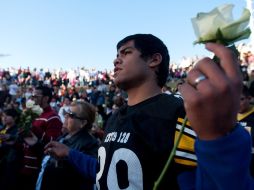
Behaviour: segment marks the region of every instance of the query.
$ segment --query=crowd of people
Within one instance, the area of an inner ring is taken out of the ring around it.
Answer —
[[[219,66],[211,63],[212,59],[206,58],[199,60],[193,59],[184,67],[178,67],[169,64],[169,57],[167,49],[161,40],[152,35],[144,34],[130,35],[117,44],[117,56],[114,62],[114,71],[98,71],[81,68],[69,71],[48,71],[33,69],[0,69],[0,186],[2,190],[20,189],[35,190],[66,189],[103,189],[153,189],[154,184],[160,175],[171,151],[174,146],[186,113],[189,120],[172,162],[163,179],[157,189],[230,189],[241,188],[245,189],[253,187],[250,178],[249,167],[254,174],[253,161],[248,153],[250,137],[254,138],[254,110],[252,106],[252,98],[254,94],[254,54],[242,46],[238,47],[239,53],[238,58],[233,57],[226,48],[219,45],[211,44],[205,47],[220,57],[223,64]],[[25,136],[19,128],[19,117],[22,112],[27,109],[26,102],[31,99],[44,110],[42,114],[31,123],[31,130]],[[220,151],[231,150],[241,146],[244,140],[246,147],[239,152],[231,151],[227,156],[218,155]],[[246,163],[232,172],[234,163],[240,159],[246,159]],[[238,174],[242,174],[241,182],[232,182],[232,178],[236,178]],[[209,155],[215,155],[216,160],[209,160]],[[239,141],[229,144],[236,136]],[[242,125],[250,132],[240,130]],[[226,144],[219,149],[218,144]],[[240,86],[245,85],[242,92]],[[228,159],[227,165],[223,159]],[[220,109],[215,105],[221,105]]]

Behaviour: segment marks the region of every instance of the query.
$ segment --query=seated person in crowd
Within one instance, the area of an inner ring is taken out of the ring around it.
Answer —
[[[250,170],[253,177],[254,177],[254,137],[254,106],[250,103],[252,99],[249,89],[246,85],[244,85],[241,93],[240,102],[240,106],[239,111],[237,117],[238,122],[250,133],[252,140],[252,156]]]
[[[17,189],[16,183],[17,181],[17,172],[21,165],[21,153],[17,147],[16,149],[16,141],[18,133],[18,126],[17,126],[19,118],[19,114],[15,109],[11,108],[12,109],[7,109],[3,111],[2,120],[3,124],[3,128],[0,131],[0,186],[2,190],[13,190]]]
[[[84,153],[92,156],[96,158],[99,144],[97,140],[90,134],[90,130],[94,121],[95,117],[95,108],[91,104],[82,101],[78,101],[71,104],[68,110],[64,111],[65,118],[63,126],[62,131],[66,131],[64,135],[58,140],[70,148],[77,150]],[[37,181],[36,190],[56,190],[54,189],[69,190],[71,189],[80,190],[84,189],[89,190],[93,190],[94,181],[85,178],[69,163],[68,159],[63,159],[57,160],[52,156],[46,156],[43,160],[42,168]]]

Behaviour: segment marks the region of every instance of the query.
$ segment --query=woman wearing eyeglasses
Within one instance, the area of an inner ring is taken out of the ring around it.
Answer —
[[[90,134],[90,130],[93,124],[95,117],[95,111],[94,107],[90,104],[86,102],[75,102],[71,104],[69,109],[64,112],[65,118],[62,131],[63,130],[68,132],[58,141],[69,147],[93,156],[97,158],[98,145],[98,141]],[[42,168],[37,181],[36,190],[53,190],[58,189],[65,190],[73,189],[77,190],[81,189],[92,190],[93,188],[93,182],[83,177],[68,161],[68,159],[60,159],[58,160],[52,156],[50,156],[50,150],[49,155],[44,158],[42,164]]]

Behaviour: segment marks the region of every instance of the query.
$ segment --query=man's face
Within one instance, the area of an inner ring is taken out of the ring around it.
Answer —
[[[15,122],[14,118],[12,116],[6,115],[4,112],[2,116],[2,121],[4,125],[13,125]]]
[[[247,112],[250,106],[250,97],[244,96],[242,93],[240,100],[240,104],[239,113],[243,113]]]
[[[141,52],[136,49],[134,45],[134,42],[131,40],[119,48],[116,59],[114,61],[114,82],[116,85],[124,90],[126,90],[132,87],[139,85],[145,81],[149,76],[148,74],[150,70],[149,67],[148,62],[141,58]]]
[[[43,95],[42,94],[41,90],[34,90],[33,95],[33,100],[34,100],[36,105],[38,105],[42,106]]]

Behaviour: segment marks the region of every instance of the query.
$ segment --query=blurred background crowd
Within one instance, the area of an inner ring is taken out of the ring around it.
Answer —
[[[39,85],[46,85],[53,88],[53,97],[51,101],[50,106],[63,118],[61,107],[68,105],[72,102],[81,99],[93,104],[97,109],[96,126],[103,129],[108,118],[113,111],[124,104],[126,102],[127,98],[126,94],[115,86],[113,82],[113,71],[100,71],[93,69],[78,68],[69,70],[57,69],[52,70],[39,68],[0,68],[0,112],[8,108],[14,108],[20,111],[25,108],[25,103],[32,95],[34,88]],[[189,70],[193,67],[200,57],[184,57],[180,64],[171,63],[170,66],[168,81],[162,90],[166,93],[173,93],[179,96],[177,88],[178,85],[184,82]],[[240,44],[236,47],[239,53],[239,66],[241,69],[243,76],[244,82],[249,88],[253,88],[252,96],[254,93],[254,84],[252,84],[254,77],[254,50],[245,44]]]
[[[82,179],[80,175],[70,168],[66,161],[63,167],[59,167],[58,162],[43,153],[45,145],[52,140],[58,140],[78,150],[81,150],[92,155],[97,151],[98,146],[102,140],[104,134],[104,130],[108,119],[116,110],[127,103],[128,98],[126,93],[113,84],[113,71],[100,71],[93,69],[78,68],[67,71],[62,69],[48,70],[40,68],[0,68],[0,181],[1,189],[8,190],[15,189],[19,187],[30,190],[35,189],[41,190],[46,189],[56,189],[54,184],[62,189],[67,189],[74,184],[67,180],[69,175],[75,175],[77,179]],[[238,120],[244,127],[254,126],[254,107],[250,106],[249,102],[253,104],[249,95],[254,96],[254,54],[253,49],[243,43],[236,47],[239,58],[239,64],[243,77],[243,81],[248,90],[242,93],[240,116]],[[172,63],[170,65],[168,79],[162,90],[162,93],[173,94],[177,97],[182,98],[178,90],[178,86],[184,83],[190,69],[196,64],[200,57],[189,58],[185,57],[180,64]],[[16,129],[21,125],[16,118],[27,109],[26,102],[31,99],[35,100],[37,104],[43,108],[43,112],[40,116],[39,120],[35,120],[32,125],[34,129],[30,135],[19,138],[20,131]],[[33,171],[24,173],[22,168]],[[83,187],[83,184],[78,181],[74,183]],[[50,176],[59,176],[58,181]],[[251,125],[246,119],[251,118]],[[36,164],[33,160],[37,160]]]

